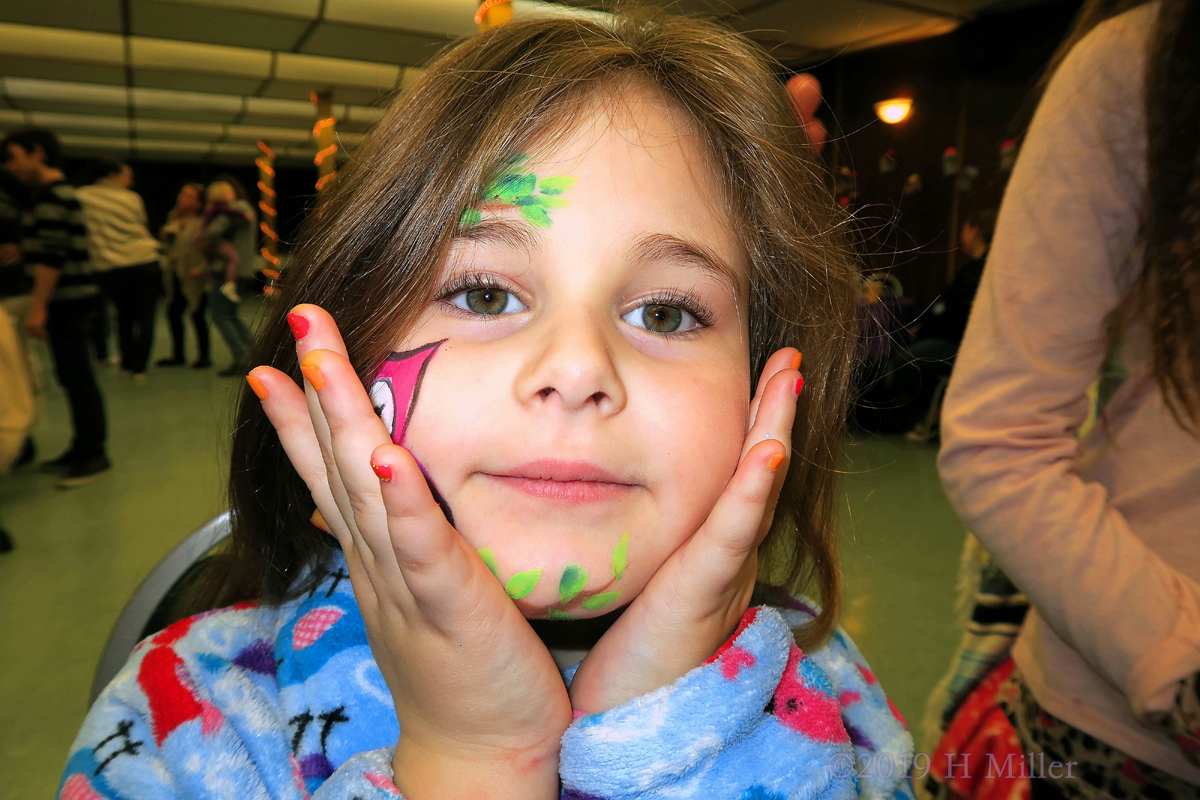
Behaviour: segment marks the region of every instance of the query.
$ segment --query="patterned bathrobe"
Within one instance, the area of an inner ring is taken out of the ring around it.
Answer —
[[[72,747],[59,791],[60,800],[197,800],[201,798],[350,800],[400,797],[392,779],[391,760],[399,729],[390,695],[371,653],[340,553],[333,569],[309,595],[278,607],[248,603],[182,620],[139,644],[125,667],[97,699]],[[720,798],[724,800],[832,800],[843,798],[910,798],[911,737],[855,646],[840,631],[815,652],[801,653],[790,632],[816,614],[808,604],[774,592],[772,604],[749,609],[735,634],[706,663],[669,685],[602,713],[579,716],[563,736],[560,763],[563,798]]]

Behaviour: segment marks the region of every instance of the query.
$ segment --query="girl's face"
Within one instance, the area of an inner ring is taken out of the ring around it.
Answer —
[[[398,352],[445,340],[428,358],[403,439],[451,510],[456,528],[489,561],[528,617],[586,617],[606,613],[632,600],[671,553],[701,525],[736,468],[748,424],[749,376],[746,258],[734,235],[701,143],[675,109],[652,95],[632,93],[615,113],[611,106],[593,109],[558,148],[518,161],[465,218],[466,228],[441,268],[438,295],[411,334],[395,344]]]

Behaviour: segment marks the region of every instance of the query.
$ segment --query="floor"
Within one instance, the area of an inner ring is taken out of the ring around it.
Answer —
[[[0,784],[7,799],[46,798],[53,796],[68,749],[84,715],[94,666],[108,631],[133,589],[155,563],[189,532],[223,509],[223,478],[236,380],[216,378],[214,370],[153,369],[148,385],[136,385],[105,365],[98,367],[109,412],[109,442],[115,470],[101,481],[72,491],[56,491],[51,478],[27,467],[0,481],[0,506],[18,549],[0,557]],[[957,639],[953,610],[955,573],[964,530],[947,503],[937,477],[934,451],[891,437],[857,438],[848,449],[842,545],[846,585],[844,626],[858,644],[898,708],[916,726],[926,697],[946,666]],[[60,391],[51,381],[45,394],[44,414],[35,434],[42,458],[56,457],[67,446],[66,407]],[[218,341],[214,353],[218,366],[227,363],[228,355]],[[166,355],[166,329],[158,336],[158,356]]]

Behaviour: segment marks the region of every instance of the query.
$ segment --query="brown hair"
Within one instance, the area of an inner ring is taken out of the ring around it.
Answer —
[[[1184,430],[1200,436],[1200,5],[1192,0],[1162,0],[1146,59],[1145,98],[1148,144],[1148,191],[1142,233],[1145,246],[1142,268],[1110,325],[1110,348],[1121,335],[1121,316],[1128,308],[1146,322],[1153,341],[1153,373],[1169,410]],[[1145,4],[1150,0],[1087,0],[1035,89],[1032,99],[1038,99],[1069,52],[1097,25],[1117,15]]]
[[[761,550],[762,578],[794,589],[813,582],[823,601],[822,615],[797,636],[811,645],[828,634],[838,613],[841,581],[836,549],[834,489],[855,347],[855,268],[839,232],[839,218],[813,153],[763,52],[745,39],[710,23],[638,11],[602,21],[547,19],[506,24],[450,49],[396,102],[362,146],[308,224],[304,245],[283,280],[253,353],[254,363],[272,365],[300,379],[292,338],[283,317],[299,302],[320,304],[338,321],[352,362],[363,380],[371,377],[401,335],[431,299],[439,265],[455,233],[459,217],[507,158],[567,127],[584,102],[635,84],[653,89],[685,113],[704,143],[750,266],[749,322],[752,374],[757,375],[772,351],[789,344],[803,350],[806,381],[794,430],[792,459],[772,528]],[[253,597],[274,603],[309,591],[336,543],[307,523],[313,506],[309,491],[294,471],[256,398],[243,392],[233,444],[230,495],[233,536],[227,553],[210,572],[201,603],[211,607]]]

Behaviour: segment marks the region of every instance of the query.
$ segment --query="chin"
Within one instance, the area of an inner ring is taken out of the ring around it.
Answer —
[[[629,602],[643,588],[647,577],[641,574],[653,556],[642,547],[647,537],[629,533],[645,530],[644,526],[621,524],[620,517],[599,523],[581,524],[570,519],[556,524],[543,516],[535,518],[510,516],[497,513],[487,520],[463,513],[458,530],[480,554],[524,615],[531,619],[581,619],[603,615]]]

